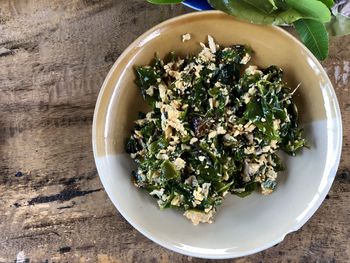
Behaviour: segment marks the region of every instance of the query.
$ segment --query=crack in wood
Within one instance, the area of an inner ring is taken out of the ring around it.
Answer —
[[[23,227],[23,230],[31,230],[45,228],[53,228],[59,226],[67,226],[72,225],[78,223],[85,223],[92,220],[94,221],[97,220],[103,220],[107,218],[111,218],[119,215],[115,213],[113,213],[101,216],[96,216],[92,217],[90,216],[86,217],[74,218],[72,219],[66,218],[61,221],[57,221],[57,220],[49,222],[37,224],[35,225],[28,225]],[[127,225],[129,231],[132,229],[131,226]]]
[[[16,202],[12,205],[16,208],[22,207],[20,206],[22,205],[17,202]]]
[[[93,245],[86,245],[84,246],[76,247],[76,250],[89,250],[95,248],[95,246]]]
[[[4,171],[0,177],[0,185],[7,185],[7,187],[15,186],[19,189],[23,190],[29,186],[34,190],[38,190],[45,186],[46,187],[55,185],[60,184],[66,187],[70,186],[72,187],[76,185],[81,181],[89,181],[94,179],[98,176],[96,168],[81,174],[74,177],[66,178],[67,177],[60,178],[65,171],[59,171],[61,172],[53,171],[50,175],[50,179],[46,178],[48,177],[41,178],[40,171],[38,170],[33,170],[27,171],[22,175],[27,175],[21,177],[13,176],[14,172],[10,167],[1,166],[1,158],[0,161],[0,170]]]
[[[12,55],[13,53],[13,51],[4,47],[1,47],[0,50],[0,57],[3,56]]]
[[[59,193],[54,195],[44,196],[40,196],[33,198],[32,199],[28,201],[28,205],[30,205],[46,203],[57,201],[67,201],[77,197],[85,196],[85,195],[100,191],[103,189],[101,188],[97,189],[84,191],[73,189],[65,189]]]
[[[33,121],[32,123],[26,123],[14,126],[9,126],[0,128],[0,134],[5,137],[8,134],[11,138],[16,134],[21,133],[27,130],[30,130],[42,128],[54,127],[58,128],[75,126],[80,125],[81,128],[84,125],[92,125],[92,108],[91,112],[85,113],[80,112],[78,116],[65,116],[57,118],[52,118],[37,122]],[[82,117],[82,114],[87,115]]]
[[[59,180],[59,183],[66,186],[70,186],[75,184],[82,180],[91,180],[95,178],[96,178],[97,174],[97,170],[95,169],[93,169],[93,171],[85,173],[85,174],[74,177],[68,178],[63,178]]]
[[[67,253],[71,251],[71,247],[70,246],[67,246],[59,248],[59,253],[62,254]]]
[[[70,205],[59,207],[56,209],[60,210],[72,208],[75,206],[76,202],[74,201],[73,200],[71,205]]]
[[[349,182],[350,184],[350,174],[349,169],[344,169],[339,171],[338,170],[337,177],[336,175],[335,179],[338,180],[345,182]]]
[[[17,177],[22,177],[23,175],[24,174],[20,171],[19,171],[14,175]]]
[[[15,50],[22,49],[31,52],[38,51],[38,45],[39,45],[38,41],[34,41],[32,40],[36,38],[33,38],[29,40],[18,40],[10,41],[2,43],[5,46],[7,46],[7,49],[11,50]],[[43,33],[39,33],[40,35]]]
[[[56,231],[47,231],[49,232],[36,233],[24,235],[13,237],[8,239],[11,240],[15,240],[29,238],[33,238],[41,236],[46,236],[51,234],[56,236],[60,237],[60,233],[59,235]]]

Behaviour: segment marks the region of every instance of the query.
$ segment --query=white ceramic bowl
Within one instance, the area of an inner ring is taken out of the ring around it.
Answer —
[[[235,20],[229,16],[216,11],[189,14],[166,21],[148,31],[132,43],[119,58],[110,71],[101,89],[96,106],[93,125],[93,147],[96,164],[102,182],[111,200],[127,221],[148,238],[167,248],[186,255],[207,258],[228,258],[239,257],[255,253],[281,242],[288,233],[298,230],[315,212],[321,204],[330,188],[337,170],[340,157],[342,138],[341,118],[338,103],[330,81],[322,67],[314,57],[301,43],[284,31],[276,27],[255,25]],[[146,192],[136,188],[131,182],[131,172],[135,167],[132,161],[124,151],[124,141],[129,135],[138,111],[146,109],[139,91],[134,82],[133,65],[148,64],[157,51],[161,57],[175,49],[179,54],[196,53],[200,48],[197,42],[204,41],[208,34],[212,35],[219,44],[227,45],[241,43],[249,44],[255,50],[254,63],[261,66],[275,64],[284,69],[286,79],[290,85],[296,85],[301,82],[297,99],[302,125],[311,148],[304,150],[295,158],[284,156],[287,171],[280,173],[277,189],[272,195],[265,196],[255,193],[243,199],[235,196],[229,196],[218,210],[214,223],[194,226],[177,211],[171,209],[163,211],[159,210],[155,201]],[[193,39],[185,43],[180,42],[182,33],[191,33]]]

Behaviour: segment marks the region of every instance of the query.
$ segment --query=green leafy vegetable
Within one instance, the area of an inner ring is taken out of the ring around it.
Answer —
[[[331,19],[331,13],[328,7],[334,2],[331,0],[320,1],[314,0],[278,0],[274,1],[264,0],[255,1],[251,0],[238,0],[234,1],[224,0],[209,0],[208,2],[215,8],[221,10],[237,17],[254,23],[280,25],[293,23],[297,30],[303,42],[318,59],[322,60],[326,58],[328,54],[328,38],[327,33],[325,36],[325,28],[323,24],[329,22]],[[336,34],[341,34],[346,31],[339,28],[340,24],[332,20],[332,22],[329,26],[329,29]],[[343,28],[348,26],[343,22],[341,25],[345,25]]]
[[[245,2],[255,7],[263,12],[270,13],[276,10],[277,8],[277,7],[273,0],[268,0],[270,1],[264,0],[242,0]]]
[[[201,222],[209,222],[227,193],[231,193],[243,197],[257,190],[265,194],[271,193],[276,186],[277,172],[283,170],[283,165],[277,154],[279,148],[292,156],[306,145],[302,130],[298,126],[298,117],[291,90],[284,82],[282,70],[276,66],[260,69],[255,66],[244,67],[250,59],[253,51],[244,45],[235,45],[225,48],[219,48],[214,49],[206,46],[197,56],[189,56],[182,58],[172,53],[163,60],[158,58],[150,65],[136,67],[137,83],[144,98],[149,104],[151,110],[146,114],[141,112],[131,135],[124,148],[136,162],[137,170],[132,173],[132,180],[136,186],[144,189],[156,198],[160,209],[176,207],[185,211],[185,215],[195,223]],[[209,36],[212,46],[214,40]]]
[[[294,22],[294,26],[299,34],[302,41],[319,60],[324,60],[328,55],[329,46],[328,45],[328,35],[325,26],[321,22],[313,20],[305,19]]]
[[[326,23],[330,21],[331,17],[331,13],[327,6],[321,2],[317,0],[285,0],[286,4],[297,11],[302,15],[303,19],[307,18],[310,19],[314,19],[321,22],[322,23]]]
[[[302,15],[297,11],[293,9],[284,10],[280,10],[270,13],[263,12],[258,8],[242,0],[229,1],[225,0],[208,0],[211,6],[212,6],[216,9],[221,10],[232,15],[244,20],[255,23],[262,24],[269,24],[278,25],[289,24],[297,20],[302,18]],[[253,0],[249,2],[254,2]]]
[[[179,177],[180,174],[179,173],[174,167],[172,163],[167,160],[165,160],[161,165],[160,167],[161,171],[161,175],[167,180],[175,179],[175,178]]]
[[[320,1],[324,4],[329,8],[330,8],[334,5],[334,1],[332,0],[318,0]]]

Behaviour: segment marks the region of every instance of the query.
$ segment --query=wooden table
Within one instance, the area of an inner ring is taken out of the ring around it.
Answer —
[[[0,262],[123,262],[209,262],[202,260],[183,256],[164,249],[146,238],[130,226],[115,209],[103,189],[98,177],[93,159],[91,145],[91,126],[95,102],[101,85],[110,67],[125,48],[138,36],[152,26],[164,20],[191,11],[183,6],[153,6],[142,0],[0,0]],[[337,177],[327,198],[319,210],[302,229],[287,236],[283,243],[265,251],[234,262],[350,262],[350,165],[349,144],[350,98],[349,91],[350,61],[350,37],[331,39],[331,50],[329,58],[323,63],[335,87],[343,114],[344,134],[343,154]]]

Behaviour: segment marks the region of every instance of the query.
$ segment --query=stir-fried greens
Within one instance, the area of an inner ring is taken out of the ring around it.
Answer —
[[[283,165],[276,152],[280,149],[293,156],[297,150],[305,146],[305,140],[302,135],[302,131],[298,126],[297,110],[292,98],[293,92],[282,79],[283,71],[274,65],[261,70],[254,66],[245,66],[251,58],[251,50],[242,44],[221,49],[209,35],[208,47],[201,43],[202,51],[196,56],[179,57],[173,52],[164,61],[156,57],[151,66],[141,66],[136,68],[138,84],[144,98],[152,109],[147,114],[141,113],[131,136],[126,145],[126,150],[138,165],[138,169],[132,173],[135,185],[146,190],[158,200],[158,204],[161,208],[176,207],[185,211],[184,215],[195,224],[211,221],[216,210],[228,192],[243,197],[258,189],[264,194],[270,194],[276,186],[277,172],[283,170]]]

